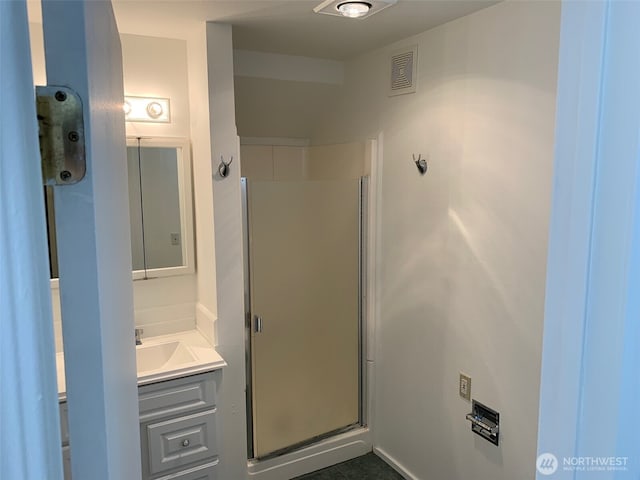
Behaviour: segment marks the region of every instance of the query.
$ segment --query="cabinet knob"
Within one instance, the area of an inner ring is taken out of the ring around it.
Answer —
[[[189,439],[185,439],[184,441],[183,439],[182,446],[184,447],[188,447],[190,443]]]

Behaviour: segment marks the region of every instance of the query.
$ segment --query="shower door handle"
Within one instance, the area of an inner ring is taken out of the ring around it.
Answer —
[[[255,333],[262,333],[263,329],[263,320],[261,316],[256,315],[254,318],[254,329]]]

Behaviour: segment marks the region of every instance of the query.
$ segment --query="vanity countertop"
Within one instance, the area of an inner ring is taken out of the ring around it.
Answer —
[[[142,338],[142,345],[136,347],[138,386],[219,369],[226,366],[226,362],[197,330],[191,330],[171,334]],[[64,353],[56,353],[56,361],[58,392],[60,402],[66,400],[65,372],[64,367]]]

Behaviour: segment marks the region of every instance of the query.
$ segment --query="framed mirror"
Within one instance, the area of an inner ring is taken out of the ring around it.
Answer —
[[[138,138],[127,138],[127,160],[133,280],[188,274],[195,272],[195,264],[191,165],[189,145],[185,139],[175,139],[142,137]],[[56,286],[58,277],[54,215],[53,191],[51,187],[45,187],[52,285]]]
[[[134,279],[194,273],[193,210],[191,179],[191,168],[188,142],[180,140],[142,137],[127,139],[127,155],[132,253],[132,267]]]

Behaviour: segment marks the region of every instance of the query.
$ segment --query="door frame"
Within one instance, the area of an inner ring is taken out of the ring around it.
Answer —
[[[244,301],[245,335],[245,365],[246,373],[245,377],[246,383],[246,427],[247,455],[249,459],[254,459],[253,409],[253,382],[252,353],[251,331],[252,325],[250,275],[251,273],[249,240],[250,236],[250,228],[248,210],[248,181],[246,177],[241,177],[241,196],[243,237]]]
[[[131,252],[125,143],[125,125],[122,104],[124,97],[121,44],[111,2],[77,1],[71,8],[64,2],[44,0],[42,6],[47,84],[71,87],[82,99],[86,161],[86,175],[79,183],[54,187],[59,283],[62,322],[72,477],[105,480],[141,477],[135,346],[132,338],[134,329],[133,292],[131,276]]]

